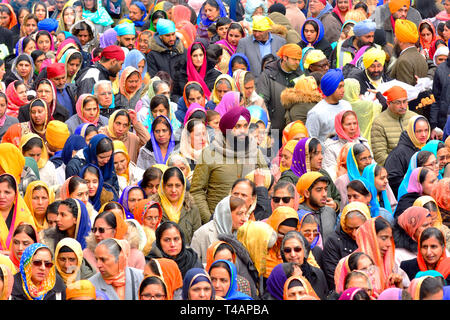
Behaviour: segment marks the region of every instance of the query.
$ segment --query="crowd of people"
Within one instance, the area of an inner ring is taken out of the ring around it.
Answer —
[[[450,63],[448,42],[450,37],[450,0],[109,0],[13,0],[0,2],[0,300],[448,300],[450,296],[450,117]]]

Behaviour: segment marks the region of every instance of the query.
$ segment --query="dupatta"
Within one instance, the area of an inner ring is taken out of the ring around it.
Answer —
[[[43,282],[37,286],[33,282],[31,278],[32,274],[32,259],[36,252],[40,249],[45,248],[52,252],[47,246],[41,243],[34,243],[25,249],[22,256],[20,263],[20,272],[22,280],[22,286],[24,291],[26,295],[29,300],[43,300],[49,291],[54,288],[56,281],[56,269],[54,265],[50,268],[49,274]]]
[[[130,210],[128,204],[129,193],[134,189],[138,189],[142,191],[145,196],[145,192],[138,186],[128,186],[123,190],[118,202],[121,204],[125,211],[126,217],[126,219],[135,219],[134,215],[133,214]]]
[[[221,100],[214,110],[215,111],[219,113],[221,117],[223,117],[225,113],[234,108],[240,107],[240,92],[234,91],[230,91],[226,93],[225,94]]]
[[[204,80],[207,72],[207,61],[206,50],[204,46],[201,42],[195,42],[187,49],[187,82],[194,81],[199,83],[202,87],[205,95],[208,100],[210,97],[211,93],[207,85]],[[200,44],[204,55],[204,59],[199,71],[198,72],[192,61],[192,56],[191,58],[192,50],[192,46],[196,44]]]
[[[419,151],[415,153],[414,153],[409,162],[408,169],[399,187],[397,196],[399,201],[404,194],[408,193],[407,189],[409,184],[409,180],[411,176],[411,174],[417,167],[417,157],[420,151]]]
[[[60,240],[57,245],[55,251],[55,258],[56,262],[55,265],[56,269],[66,285],[69,285],[77,280],[77,276],[80,271],[83,260],[83,252],[80,243],[76,240],[72,238],[65,238]],[[77,260],[76,268],[74,269],[72,273],[64,273],[57,260],[60,251],[63,246],[66,246],[72,250],[75,253]]]
[[[180,269],[175,261],[171,259],[165,258],[157,258],[157,259],[152,260],[156,262],[160,276],[166,284],[167,288],[167,300],[173,300],[174,292],[179,289],[183,287],[183,280]]]
[[[224,79],[227,80],[231,87],[231,91],[236,91],[236,84],[234,80],[230,75],[226,74],[221,74],[216,78],[213,89],[211,93],[210,100],[212,100],[216,105],[219,104],[221,99],[218,98],[217,88],[217,84],[220,80]]]
[[[30,212],[33,217],[34,222],[37,228],[37,232],[39,232],[44,229],[48,229],[48,224],[46,219],[44,217],[44,223],[40,225],[35,216],[34,209],[32,205],[32,195],[35,189],[39,187],[40,188],[44,188],[46,191],[48,195],[48,204],[54,203],[55,199],[55,194],[53,190],[54,189],[49,188],[47,184],[45,182],[37,180],[32,182],[28,185],[24,196],[24,200]]]
[[[406,130],[407,133],[414,146],[420,149],[424,147],[426,143],[424,144],[423,144],[419,141],[418,140],[415,135],[415,127],[418,120],[424,120],[427,122],[429,131],[428,132],[427,142],[430,137],[431,133],[431,128],[428,120],[424,116],[418,115],[413,117],[408,121],[408,122]]]
[[[68,66],[68,62],[73,54],[80,54],[81,56],[81,61],[80,65],[75,73],[72,77],[68,78],[68,82],[71,83],[75,83],[75,79],[82,66],[83,59],[81,54],[78,50],[73,48],[68,48],[70,49],[66,50],[62,56],[59,61],[60,63],[64,63],[66,69],[66,71]]]
[[[47,163],[49,159],[45,142],[44,141],[39,135],[30,132],[26,134],[21,137],[20,146],[21,151],[23,148],[31,139],[35,138],[39,138],[41,141],[43,146],[41,155],[39,161],[37,162],[39,170],[40,169],[42,169]]]
[[[105,139],[112,140],[105,135],[101,134],[96,134],[90,141],[89,145],[83,149],[83,153],[85,157],[87,163],[94,164],[98,166],[97,155],[97,146],[101,140]],[[114,158],[112,154],[111,157],[107,164],[102,167],[99,167],[105,181],[110,180],[115,173],[114,164]]]
[[[300,177],[307,172],[311,171],[310,162],[309,148],[309,144],[312,138],[304,138],[299,140],[296,145],[294,149],[292,159],[292,163],[290,168],[296,176]]]
[[[86,248],[86,239],[85,239],[89,234],[91,230],[91,222],[89,214],[85,205],[82,201],[78,199],[74,199],[76,202],[78,211],[76,227],[75,232],[75,238],[80,244],[83,250]]]
[[[368,183],[367,185],[372,195],[372,198],[370,204],[370,211],[373,218],[379,215],[380,203],[378,199],[378,191],[375,187],[375,169],[378,164],[371,164],[364,168],[362,175],[361,177],[366,179]],[[386,190],[381,192],[381,196],[383,200],[384,208],[385,209],[392,214],[392,210],[388,196]]]
[[[83,116],[84,106],[84,100],[89,97],[95,97],[95,96],[91,94],[86,93],[80,95],[76,103],[76,113],[83,123],[87,123],[92,124],[96,126],[98,125],[100,114],[100,109],[97,102],[97,110],[98,108],[97,114],[95,120],[91,121],[90,121]]]
[[[13,250],[13,246],[11,246],[10,249],[9,255],[9,259],[16,268],[15,270],[11,270],[15,273],[20,270],[20,258],[16,257],[16,255]],[[39,235],[35,226],[25,222],[22,222],[17,226],[22,225],[29,225],[33,229],[36,240],[36,242],[40,242]],[[14,231],[18,228],[16,227]],[[1,265],[1,261],[0,263]]]
[[[152,206],[156,205],[159,213],[159,218],[155,228],[156,231],[156,229],[160,223],[162,219],[163,212],[160,204],[157,202],[147,199],[141,199],[136,205],[133,211],[134,219],[140,223],[143,227],[146,214],[148,213]]]
[[[18,95],[15,87],[15,83],[19,80],[15,80],[8,85],[5,92],[7,99],[7,110],[6,115],[13,117],[18,117],[19,110],[20,108],[28,103],[28,100],[21,100],[21,99]]]
[[[142,76],[138,69],[137,69],[133,66],[129,65],[121,72],[119,80],[119,91],[127,100],[131,100],[134,96],[141,88],[142,83],[143,81]],[[139,76],[139,83],[135,91],[129,93],[126,88],[126,82],[129,76],[136,72],[137,72]]]
[[[167,215],[170,221],[178,223],[181,214],[181,210],[183,206],[186,192],[186,180],[182,171],[177,167],[172,167],[178,169],[181,174],[183,178],[183,190],[182,194],[180,198],[174,206],[167,197],[164,190],[164,183],[163,181],[164,173],[162,179],[161,177],[161,182],[158,188],[158,194],[161,200],[161,205],[164,211]]]
[[[444,143],[443,141],[437,140],[431,140],[427,142],[426,145],[422,147],[421,151],[423,150],[431,152],[432,152],[435,156],[438,161],[438,154],[437,156],[438,147],[439,143]],[[442,179],[443,175],[444,175],[445,167],[443,169],[439,171],[438,180]]]
[[[206,263],[205,270],[209,271],[209,270],[211,266],[215,260],[215,255],[219,246],[223,244],[224,244],[228,245],[232,247],[232,245],[231,244],[224,241],[219,240],[214,242],[207,248],[206,255]],[[236,261],[236,253],[232,251],[232,262],[235,263]]]
[[[217,21],[213,21],[208,18],[205,13],[204,10],[205,5],[203,4],[200,9],[197,19],[197,25],[200,26],[201,24],[206,27]],[[215,0],[217,4],[219,7],[219,18],[221,17],[225,17],[227,16],[227,12],[225,7],[221,0]]]
[[[230,284],[228,289],[224,297],[225,300],[253,300],[252,298],[245,294],[238,291],[237,272],[236,266],[231,262],[227,260],[223,260],[221,259],[214,262],[213,262],[209,270],[217,263],[222,262],[226,264],[228,268],[228,272],[230,277]]]
[[[362,177],[360,172],[358,166],[356,158],[354,154],[354,146],[356,145],[352,145],[351,147],[350,145],[347,155],[347,159],[346,163],[347,167],[347,172],[349,180],[350,181],[355,180]]]
[[[307,279],[302,276],[292,276],[286,280],[284,285],[283,294],[283,300],[287,300],[287,293],[290,285],[292,281],[296,280],[300,282],[305,290],[306,290],[306,294],[315,298],[316,300],[320,300],[310,283]]]
[[[11,269],[6,265],[2,264],[0,264],[0,270],[3,276],[3,288],[1,292],[0,290],[0,300],[9,300],[12,290],[14,282],[14,277],[13,270],[9,270]]]
[[[433,197],[429,196],[421,196],[414,201],[413,206],[420,207],[418,206],[422,207],[426,204],[430,202],[433,202],[435,205],[437,210],[436,214],[437,213],[436,221],[433,223],[433,227],[440,229],[443,226],[442,221],[442,217],[439,208],[436,201]]]
[[[147,144],[151,143],[154,153],[155,160],[157,164],[166,164],[168,158],[171,152],[174,150],[175,146],[175,141],[174,137],[173,128],[170,121],[166,116],[162,115],[156,117],[154,123],[158,118],[162,117],[166,120],[166,124],[167,124],[171,132],[170,140],[169,142],[167,151],[165,157],[163,158],[159,144],[156,140],[154,133],[154,129],[152,125],[152,129],[150,132],[151,139],[147,142]]]
[[[347,142],[351,142],[358,138],[360,135],[360,130],[358,122],[357,123],[357,129],[355,133],[354,137],[350,137],[345,131],[343,128],[342,124],[343,118],[345,113],[349,112],[353,114],[358,121],[357,115],[354,111],[350,110],[344,110],[340,112],[335,116],[335,129],[337,134],[339,138],[346,140]]]
[[[89,201],[97,212],[100,210],[101,206],[101,194],[103,190],[104,182],[103,176],[101,171],[98,166],[95,165],[91,163],[87,163],[80,171],[79,176],[83,178],[85,173],[88,168],[89,167],[93,167],[97,170],[98,174],[98,187],[96,193],[93,197],[89,197]]]

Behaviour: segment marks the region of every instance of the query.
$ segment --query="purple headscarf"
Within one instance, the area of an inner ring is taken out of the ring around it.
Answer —
[[[184,120],[183,126],[186,126],[186,123],[191,119],[189,119],[195,111],[203,111],[205,114],[206,116],[206,108],[197,103],[192,103],[186,112]]]
[[[138,189],[142,191],[145,197],[145,193],[142,189],[142,188],[136,185],[134,186],[128,186],[123,190],[119,200],[118,202],[121,204],[125,211],[126,215],[126,219],[134,219],[134,216],[132,212],[131,213],[128,204],[129,193],[134,189]]]
[[[166,164],[168,158],[175,147],[175,142],[174,138],[173,129],[170,121],[166,116],[162,115],[161,115],[157,117],[156,117],[152,124],[152,129],[150,133],[151,137],[150,141],[147,143],[151,143],[152,145],[153,150],[155,159],[157,164]],[[157,141],[156,140],[154,133],[155,126],[153,124],[159,117],[163,117],[166,121],[170,130],[171,134],[167,152],[164,158],[163,158],[160,147]]]
[[[288,265],[290,264],[288,263],[281,263],[274,267],[267,280],[267,290],[275,299],[279,300],[283,300],[284,285],[287,279],[286,273],[285,272],[283,266]]]
[[[338,300],[354,300],[354,295],[359,291],[363,290],[363,289],[358,287],[354,287],[352,288],[346,289],[342,294]]]
[[[100,36],[99,44],[100,43],[100,48],[105,48],[111,45],[115,45],[117,41],[117,32],[113,29],[115,28],[111,28],[107,30]]]
[[[407,192],[409,193],[413,193],[413,192],[417,193],[422,194],[423,190],[423,188],[419,180],[419,176],[421,172],[422,168],[423,167],[418,167],[412,171],[409,181],[409,184],[407,188]]]
[[[294,149],[292,159],[291,169],[295,174],[296,176],[300,177],[304,174],[310,170],[310,163],[308,145],[311,138],[303,138],[297,143]]]
[[[403,290],[399,288],[389,288],[385,290],[379,295],[379,296],[377,300],[402,300],[402,292]]]
[[[234,91],[230,91],[226,93],[225,94],[217,106],[214,110],[220,114],[222,116],[230,110],[232,109],[240,106],[240,92]]]

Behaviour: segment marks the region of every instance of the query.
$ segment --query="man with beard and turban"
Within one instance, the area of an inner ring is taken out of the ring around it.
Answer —
[[[391,0],[382,5],[377,7],[374,13],[371,18],[376,24],[376,29],[382,29],[386,36],[386,41],[391,44],[394,44],[394,36],[395,24],[396,20],[400,19],[407,20],[411,21],[418,27],[422,19],[421,15],[417,9],[411,7],[411,0]]]
[[[320,87],[325,97],[310,110],[307,115],[307,119],[305,124],[308,130],[309,136],[319,139],[323,144],[330,133],[335,133],[335,116],[340,112],[344,110],[352,110],[351,104],[343,99],[344,95],[344,77],[342,71],[339,69],[331,69],[322,77]]]
[[[57,99],[58,103],[65,107],[69,113],[69,117],[75,113],[76,96],[77,88],[75,84],[70,83],[66,83],[67,75],[64,63],[53,63],[46,68],[47,78],[52,82],[56,89],[57,95]]]
[[[332,68],[341,68],[352,61],[358,53],[358,51],[366,46],[373,47],[374,37],[376,27],[375,23],[370,20],[364,20],[355,24],[353,28],[354,37],[352,36],[346,40],[338,43],[336,47],[333,51],[330,58]]]
[[[208,147],[204,149],[196,165],[192,179],[190,191],[200,212],[203,224],[209,221],[218,203],[229,194],[234,182],[238,179],[243,178],[249,173],[258,168],[267,169],[267,163],[256,142],[249,135],[250,113],[245,107],[235,107],[226,112],[222,117],[219,124],[220,132],[217,133],[214,140]]]
[[[349,78],[353,78],[357,80],[360,84],[360,94],[365,95],[368,90],[372,90],[376,91],[380,84],[391,80],[384,70],[384,66],[386,61],[386,53],[384,50],[377,48],[370,48],[363,54],[362,59],[365,70],[356,69],[349,74]],[[379,103],[383,105],[384,108],[387,108],[387,104],[386,99],[381,93],[377,91],[376,96]]]
[[[424,56],[420,54],[415,45],[419,38],[418,28],[413,22],[402,19],[397,19],[395,23],[395,34],[394,51],[397,59],[391,70],[390,77],[406,83],[410,85],[415,86],[417,82],[417,77],[422,78],[427,76],[428,69],[428,65]]]
[[[76,82],[77,84],[77,95],[79,96],[85,93],[91,94],[95,83],[101,80],[108,80],[112,81],[116,78],[118,73],[121,69],[125,58],[125,54],[121,47],[116,45],[112,45],[105,48],[100,55],[100,61],[82,70],[78,73]]]
[[[123,48],[125,52],[126,53],[127,53],[135,47],[136,32],[135,25],[132,23],[125,23],[127,22],[119,24],[118,25],[114,27],[114,29],[117,33],[117,45]]]

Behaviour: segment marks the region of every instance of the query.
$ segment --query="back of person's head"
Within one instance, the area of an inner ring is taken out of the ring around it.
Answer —
[[[437,277],[426,277],[428,278],[424,279],[420,288],[420,292],[419,297],[420,300],[425,300],[431,296],[437,294],[441,291],[443,291],[443,285],[442,280]]]

